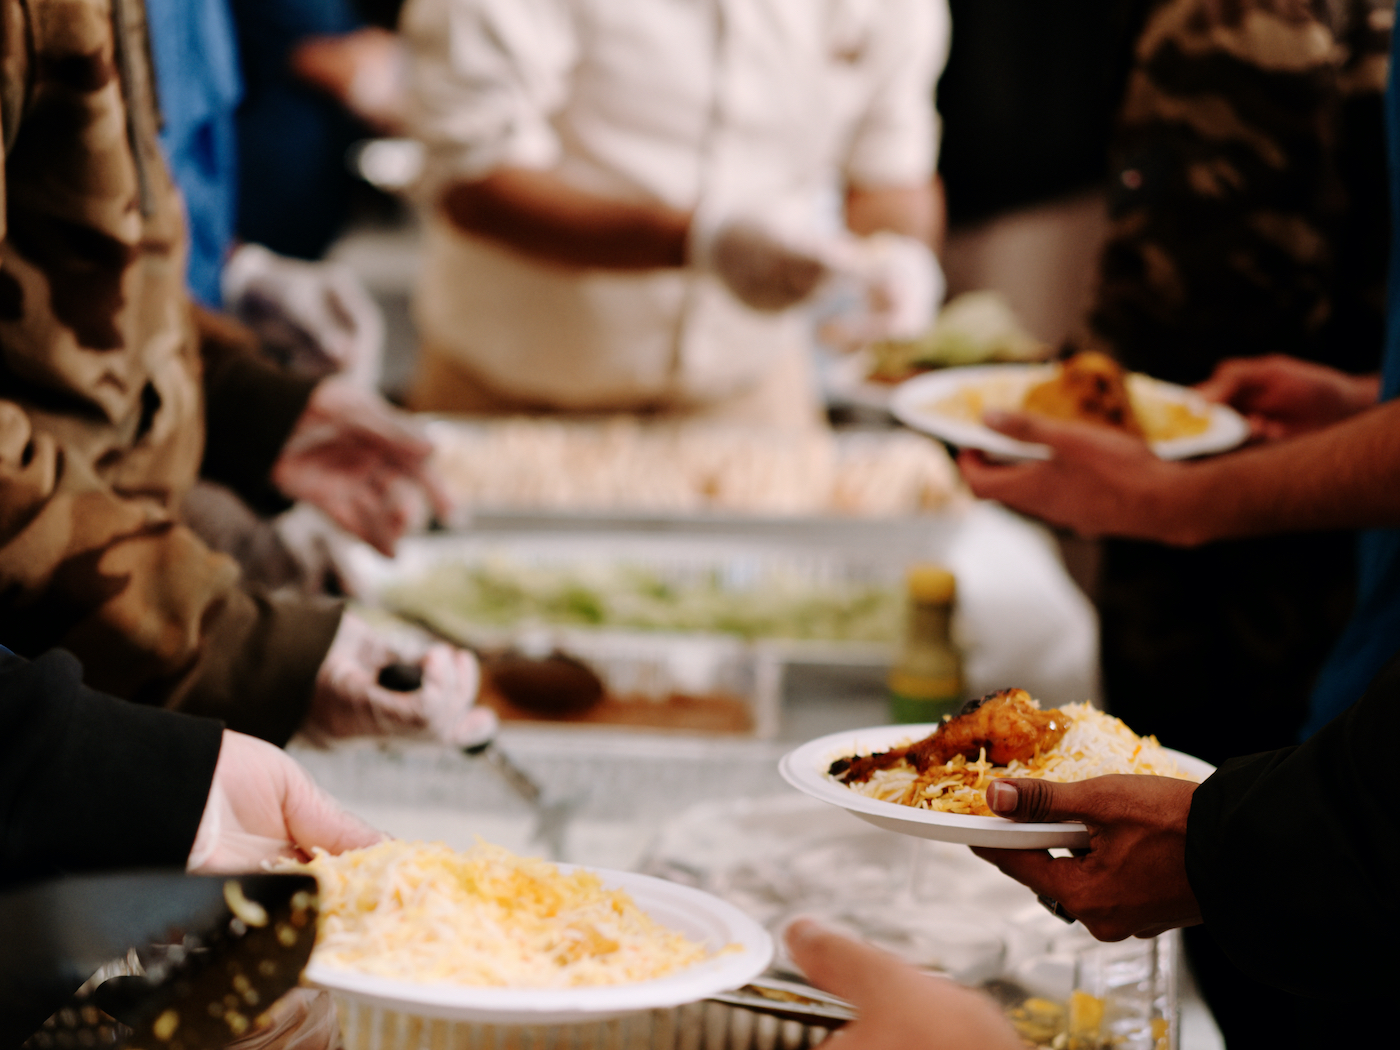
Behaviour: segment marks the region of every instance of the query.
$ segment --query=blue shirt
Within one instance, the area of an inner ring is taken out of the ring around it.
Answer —
[[[1304,740],[1353,705],[1389,658],[1400,651],[1400,528],[1365,530],[1358,542],[1358,602],[1350,620],[1319,675],[1311,699],[1309,717],[1301,732]],[[1392,36],[1391,69],[1386,98],[1386,114],[1392,230],[1387,300],[1386,342],[1382,366],[1382,400],[1390,400],[1400,394],[1400,93],[1395,75],[1400,68],[1400,25]]]
[[[193,296],[206,306],[217,307],[221,304],[220,273],[235,231],[238,162],[235,115],[242,93],[235,31],[227,0],[146,0],[149,32],[163,122],[160,138],[173,179],[184,197],[189,239],[188,285]]]

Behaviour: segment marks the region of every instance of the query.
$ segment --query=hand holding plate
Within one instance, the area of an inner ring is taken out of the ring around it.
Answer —
[[[1144,442],[1127,434],[1091,424],[1054,420],[1018,412],[988,411],[983,418],[988,427],[1013,438],[1050,447],[1050,459],[1001,465],[979,451],[964,449],[957,463],[974,494],[1087,536],[1115,535],[1155,539],[1170,501],[1162,498],[1185,467],[1159,459]]]
[[[1326,366],[1282,355],[1268,355],[1259,357],[1230,359],[1220,363],[1208,380],[1197,387],[1198,393],[1212,401],[1229,405],[1248,419],[1254,437],[1270,441],[1298,435],[1336,423],[1376,404],[1379,394],[1379,375],[1356,376]]]
[[[1166,777],[1107,776],[1076,783],[1054,783],[1042,780],[999,780],[987,788],[987,803],[995,813],[1017,822],[1082,821],[1090,830],[1090,847],[1076,856],[1057,858],[1044,851],[974,849],[975,853],[1039,894],[1058,903],[1060,910],[1080,920],[1099,940],[1116,941],[1130,936],[1151,937],[1173,928],[1201,923],[1201,912],[1184,869],[1187,820],[1196,783]]]

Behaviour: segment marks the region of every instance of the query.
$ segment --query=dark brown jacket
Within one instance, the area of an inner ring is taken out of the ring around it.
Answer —
[[[186,250],[180,200],[158,152],[156,108],[141,0],[0,0],[0,109],[4,149],[4,236],[0,244],[0,642],[27,656],[61,645],[83,660],[89,685],[121,697],[223,718],[232,727],[282,742],[303,718],[316,672],[338,623],[336,606],[245,588],[231,559],[211,551],[178,520],[178,507],[202,468],[247,493],[266,486],[271,464],[311,391],[260,362],[241,328],[193,310],[184,288]]]

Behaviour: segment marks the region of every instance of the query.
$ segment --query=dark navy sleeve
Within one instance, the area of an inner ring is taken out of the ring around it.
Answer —
[[[1301,746],[1228,761],[1196,791],[1189,816],[1186,867],[1208,929],[1238,966],[1258,979],[1301,995],[1325,999],[1393,995],[1399,964],[1394,948],[1400,929],[1400,809],[1394,795],[1395,748],[1400,738],[1400,657],[1387,664],[1359,701]]]
[[[84,687],[79,662],[67,652],[52,651],[31,662],[4,653],[0,658],[0,885],[74,871],[157,866],[184,866],[206,803],[222,738],[221,723],[125,702]]]

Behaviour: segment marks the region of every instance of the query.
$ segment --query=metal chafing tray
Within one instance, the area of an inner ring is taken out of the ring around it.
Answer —
[[[1094,695],[1098,631],[1092,608],[1064,571],[1050,537],[1042,529],[987,503],[928,518],[863,521],[835,519],[756,520],[715,517],[688,520],[605,516],[567,519],[535,514],[478,516],[469,530],[407,538],[394,560],[384,559],[366,546],[344,543],[335,558],[349,589],[368,604],[380,603],[395,586],[455,563],[482,563],[494,557],[529,566],[631,565],[670,579],[707,577],[739,592],[781,577],[839,593],[879,587],[900,601],[906,567],[917,560],[948,564],[960,581],[956,632],[965,654],[969,696],[1014,684],[1026,687],[1048,704],[1081,701]],[[729,697],[747,705],[747,732],[764,739],[778,735],[785,672],[796,664],[866,669],[875,682],[893,657],[898,631],[882,641],[827,641],[765,637],[748,639],[716,631],[677,632],[522,623],[506,627],[444,619],[437,624],[477,646],[520,645],[562,649],[595,666],[612,692],[661,701],[672,695]]]

